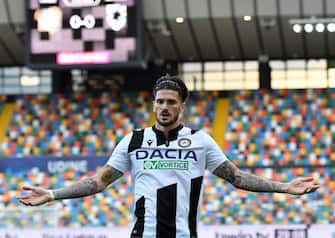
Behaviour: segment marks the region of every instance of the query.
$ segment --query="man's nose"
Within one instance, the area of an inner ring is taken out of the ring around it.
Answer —
[[[167,109],[168,107],[168,103],[167,102],[163,102],[161,105],[162,110],[163,109]]]

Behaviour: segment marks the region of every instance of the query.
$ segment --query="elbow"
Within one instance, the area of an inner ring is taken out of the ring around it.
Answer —
[[[101,183],[97,183],[99,184],[98,187],[98,193],[102,192],[107,188],[109,184],[105,184],[107,183],[99,182]]]
[[[98,193],[103,192],[108,185],[108,184],[105,183],[97,176],[93,178],[95,181],[97,185],[96,193]]]
[[[97,193],[103,192],[105,190],[106,186],[98,186]]]

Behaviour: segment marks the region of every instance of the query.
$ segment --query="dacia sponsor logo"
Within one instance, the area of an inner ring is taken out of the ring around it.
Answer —
[[[136,150],[135,155],[135,156],[137,160],[150,159],[166,159],[185,160],[189,160],[198,161],[195,151],[191,150],[170,149],[163,150],[155,149],[153,150]]]
[[[167,169],[184,170],[188,170],[188,161],[172,160],[148,160],[144,161],[144,169],[147,170],[162,170]]]

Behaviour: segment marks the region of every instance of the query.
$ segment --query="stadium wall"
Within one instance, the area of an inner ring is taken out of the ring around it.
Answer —
[[[10,170],[15,171],[24,171],[29,170],[34,167],[36,167],[41,171],[51,173],[62,173],[70,169],[76,172],[86,173],[89,171],[95,171],[97,167],[102,166],[106,163],[108,157],[104,156],[97,156],[65,157],[60,158],[51,156],[46,156],[42,158],[38,156],[34,157],[24,158],[20,158],[12,157],[14,158],[7,157],[3,160],[0,156],[0,171],[6,171]],[[26,161],[23,163],[22,161]]]
[[[313,225],[309,226],[303,225],[237,225],[230,226],[222,225],[217,225],[215,226],[201,226],[199,229],[199,237],[214,238],[315,238],[319,237],[326,238],[333,238],[335,235],[335,225]],[[132,229],[125,227],[103,227],[99,228],[65,228],[33,229],[0,229],[0,238],[24,238],[28,237],[41,238],[116,238],[125,238],[129,237],[130,231]]]

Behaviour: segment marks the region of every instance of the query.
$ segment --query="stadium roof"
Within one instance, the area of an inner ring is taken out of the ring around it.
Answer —
[[[331,58],[335,56],[335,33],[324,30],[324,32],[318,32],[314,30],[318,20],[326,22],[329,17],[330,23],[335,15],[335,0],[329,0],[317,1],[313,0],[143,0],[145,42],[146,46],[146,57],[153,59],[164,59],[178,61],[256,60],[261,55],[267,55],[272,59],[288,59]],[[24,65],[24,0],[0,0],[0,65]],[[303,19],[311,22],[313,31],[309,33],[305,32],[303,23],[301,33],[295,33],[292,28],[294,20]]]

